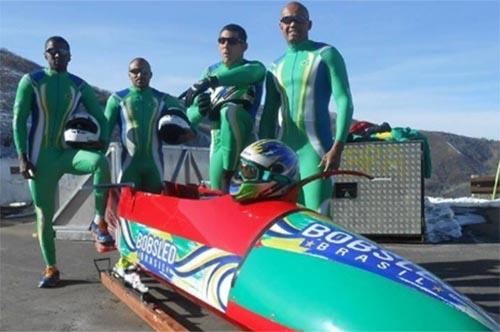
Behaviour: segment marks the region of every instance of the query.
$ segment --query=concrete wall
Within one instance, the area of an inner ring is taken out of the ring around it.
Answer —
[[[31,201],[31,196],[29,191],[28,182],[17,172],[19,163],[18,162],[17,158],[0,158],[0,205],[5,205],[13,202],[24,201]]]

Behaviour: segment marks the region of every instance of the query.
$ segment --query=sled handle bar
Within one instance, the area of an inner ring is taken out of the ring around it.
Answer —
[[[313,181],[320,179],[325,179],[331,176],[340,175],[349,175],[363,177],[368,179],[371,181],[391,181],[391,178],[377,178],[371,175],[359,171],[334,169],[335,170],[329,170],[315,174],[303,179],[292,186],[285,195],[289,195],[294,193],[296,194],[300,188]]]

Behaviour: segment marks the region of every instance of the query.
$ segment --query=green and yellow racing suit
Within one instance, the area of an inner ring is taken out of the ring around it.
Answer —
[[[135,184],[135,189],[155,193],[161,193],[164,167],[161,141],[158,132],[158,124],[159,120],[167,110],[174,109],[185,112],[185,106],[176,98],[150,87],[141,90],[135,87],[130,88],[117,92],[110,96],[107,102],[105,114],[109,124],[109,130],[110,136],[118,122],[120,139],[122,147],[121,161],[122,167],[118,180],[120,183],[131,182]],[[132,242],[128,222],[120,217],[120,229],[119,244],[120,248],[126,246],[131,250],[135,247]],[[130,263],[122,256],[118,264],[122,268],[127,267]]]
[[[94,173],[94,184],[108,183],[110,179],[109,167],[106,157],[100,152],[67,148],[64,143],[64,128],[68,118],[83,104],[88,112],[97,120],[101,128],[100,135],[101,143],[107,139],[107,127],[106,120],[93,90],[87,83],[78,77],[67,72],[59,72],[49,69],[44,69],[25,75],[19,83],[15,100],[13,126],[14,140],[18,154],[27,154],[29,160],[36,168],[34,178],[29,180],[30,189],[36,210],[38,236],[43,257],[47,266],[55,265],[56,261],[54,235],[52,224],[55,202],[55,194],[59,179],[66,173],[81,175],[90,173]],[[97,216],[104,216],[106,200],[106,191],[98,188],[95,192],[95,204]],[[27,120],[31,117],[31,126],[28,133]]]
[[[219,86],[211,91],[211,99],[212,109],[208,116],[211,123],[211,137],[209,174],[210,182],[212,189],[221,189],[221,180],[225,171],[235,171],[239,160],[239,155],[244,148],[255,139],[253,130],[255,118],[260,102],[262,94],[262,84],[265,77],[265,68],[260,62],[243,59],[228,68],[222,61],[209,67],[204,74],[203,78],[216,76]],[[194,104],[188,109],[188,117],[195,127],[202,119],[196,100]]]
[[[266,87],[266,98],[260,123],[259,138],[273,138],[277,136],[278,110],[281,110],[281,121],[280,139],[296,151],[299,157],[301,179],[322,171],[318,166],[323,156],[333,146],[332,122],[330,117],[328,105],[333,91],[337,109],[335,140],[345,142],[352,118],[353,108],[345,63],[340,53],[333,46],[308,40],[295,45],[290,45],[285,54],[272,64],[267,76]],[[332,195],[332,183],[330,179],[315,181],[305,186],[301,195],[301,203],[310,208],[324,212],[329,210],[328,204]]]
[[[107,101],[105,115],[108,120],[110,135],[118,122],[122,147],[122,153],[121,157],[122,167],[118,182],[133,182],[138,190],[159,193],[161,189],[163,177],[163,158],[161,141],[158,135],[158,122],[161,116],[169,109],[173,108],[185,112],[185,108],[177,98],[148,87],[142,90],[135,87],[130,88],[114,93]]]

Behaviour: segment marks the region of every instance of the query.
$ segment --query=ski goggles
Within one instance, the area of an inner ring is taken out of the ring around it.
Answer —
[[[242,179],[246,181],[255,181],[260,180],[260,177],[264,170],[259,166],[250,162],[242,160],[239,167],[239,174]]]
[[[309,21],[309,19],[304,16],[300,15],[288,15],[290,16],[285,16],[280,19],[280,22],[287,25],[292,23],[293,22],[300,24],[303,24]]]
[[[260,181],[270,181],[272,180],[277,181],[280,183],[287,183],[285,184],[291,183],[291,179],[284,175],[274,173],[257,164],[250,162],[246,160],[241,160],[240,162],[238,174],[240,178],[244,181],[251,181],[255,182]]]

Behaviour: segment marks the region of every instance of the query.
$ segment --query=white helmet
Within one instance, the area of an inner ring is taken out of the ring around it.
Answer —
[[[167,144],[173,145],[180,144],[185,142],[186,134],[191,132],[191,128],[190,123],[187,117],[183,111],[179,109],[175,108],[169,108],[159,120],[158,125],[158,133],[160,138]]]
[[[89,114],[85,113],[74,113],[65,124],[64,140],[67,145],[74,148],[95,148],[99,145],[100,127],[95,118]]]
[[[289,188],[298,181],[299,175],[298,158],[295,152],[290,148],[279,140],[264,139],[255,142],[248,146],[241,152],[239,168],[237,175],[233,177],[230,187],[230,194],[236,199],[241,202],[274,197],[278,197],[286,193]]]

